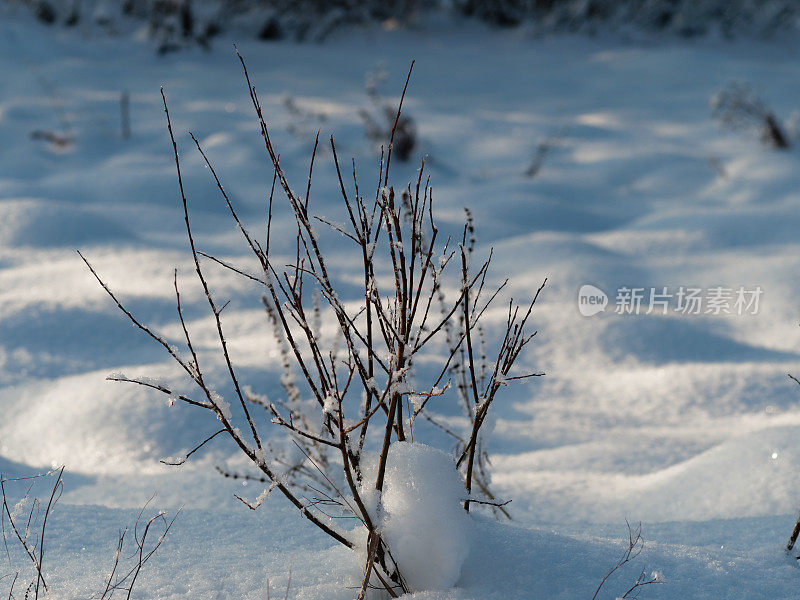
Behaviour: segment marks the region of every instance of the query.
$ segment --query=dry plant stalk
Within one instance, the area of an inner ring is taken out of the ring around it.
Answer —
[[[780,122],[774,113],[767,105],[747,84],[739,83],[732,83],[729,87],[716,94],[712,99],[712,114],[723,126],[732,130],[741,130],[754,126],[760,129],[762,141],[769,146],[779,149],[788,149],[791,145],[790,139]]]
[[[47,594],[48,588],[43,572],[47,523],[53,508],[58,501],[63,491],[63,467],[42,474],[25,477],[7,478],[0,474],[0,495],[2,495],[2,511],[0,515],[0,524],[8,563],[12,565],[10,550],[8,544],[9,539],[16,540],[33,566],[35,576],[25,590],[26,600],[33,592],[33,597],[38,600],[40,594]],[[31,498],[31,492],[35,484],[52,476],[55,477],[46,505],[37,497]],[[25,494],[11,509],[7,492],[7,484],[19,484],[28,485]],[[11,582],[8,598],[13,598],[15,584],[23,570],[17,569]],[[30,508],[26,508],[30,503]]]
[[[153,501],[154,495],[145,504],[139,513],[133,527],[133,539],[130,541],[130,529],[126,528],[120,532],[116,549],[113,556],[113,563],[102,593],[95,597],[99,600],[111,600],[116,592],[124,593],[126,600],[130,600],[135,585],[143,567],[160,548],[180,512],[180,508],[169,521],[164,511],[159,511],[152,517],[145,519],[144,514],[148,506]],[[148,542],[156,528],[160,531],[154,541]],[[130,554],[125,555],[126,547],[130,549]],[[128,541],[126,546],[126,537]]]
[[[641,522],[634,528],[626,521],[629,534],[628,544],[622,555],[618,561],[606,574],[601,581],[591,599],[596,600],[600,592],[611,576],[638,557],[644,548],[644,541],[641,534],[642,528]],[[645,586],[663,583],[663,578],[656,572],[649,574],[643,568],[634,583],[626,590],[622,596],[618,596],[619,600],[635,600]]]
[[[25,569],[14,563],[9,542],[16,542],[24,560],[29,561],[35,574],[24,590],[24,599],[44,597],[52,591],[45,580],[44,565],[48,520],[63,492],[63,478],[64,466],[44,473],[31,476],[8,478],[0,475],[0,529],[2,533],[6,557],[12,572],[0,577],[0,583],[5,579],[10,579],[7,600],[13,600],[16,585],[21,576],[25,579]],[[141,510],[133,527],[133,540],[130,539],[128,527],[120,533],[116,549],[113,556],[113,566],[102,591],[91,597],[100,600],[111,600],[116,592],[125,593],[126,600],[130,599],[135,585],[143,567],[160,547],[171,528],[179,511],[171,520],[167,520],[166,513],[161,511],[146,520],[143,516],[153,498],[152,496]],[[49,490],[46,503],[38,497],[32,495],[35,486],[50,479],[54,481]],[[24,486],[25,492],[16,503],[10,504],[9,486]],[[153,541],[153,531],[160,529],[157,537]]]
[[[786,551],[787,553],[791,552],[794,548],[797,540],[800,535],[800,514],[799,512],[797,520],[794,526],[788,542],[786,546]],[[796,377],[789,373],[788,376],[791,380],[800,385],[800,380]]]
[[[382,146],[388,137],[392,138],[393,151],[401,162],[409,161],[414,150],[418,149],[419,143],[416,125],[410,116],[399,114],[393,106],[382,98],[378,91],[378,82],[386,81],[387,75],[382,65],[374,72],[368,73],[366,84],[366,92],[377,112],[377,117],[365,109],[359,110],[359,116],[363,122],[367,139],[376,144]]]
[[[129,320],[168,352],[197,388],[197,396],[178,394],[166,386],[146,378],[109,377],[152,388],[183,403],[208,411],[222,426],[175,465],[220,434],[226,434],[261,473],[257,476],[221,472],[227,476],[264,481],[269,485],[255,501],[238,498],[253,510],[275,489],[290,501],[306,519],[339,543],[355,550],[354,536],[336,522],[340,519],[358,520],[368,531],[367,558],[359,599],[375,586],[395,597],[410,590],[375,519],[377,515],[366,494],[379,497],[384,485],[388,452],[393,440],[413,439],[415,418],[423,417],[455,438],[457,462],[465,478],[465,510],[473,501],[506,511],[489,491],[480,436],[481,427],[500,388],[515,380],[542,374],[511,372],[521,352],[533,336],[526,328],[535,300],[521,307],[509,302],[505,331],[492,361],[488,360],[480,320],[506,283],[489,293],[487,279],[492,254],[474,270],[469,267],[475,241],[471,216],[459,240],[441,241],[434,217],[432,191],[422,163],[417,180],[398,193],[389,183],[390,165],[404,97],[412,74],[409,69],[387,148],[381,152],[378,183],[371,198],[362,196],[353,159],[351,183],[346,184],[332,136],[330,146],[347,225],[338,225],[309,211],[312,174],[319,143],[318,133],[303,196],[291,189],[271,139],[256,89],[237,50],[271,171],[271,183],[263,243],[248,231],[196,136],[191,135],[236,226],[261,269],[257,277],[196,248],[176,143],[164,90],[162,96],[174,157],[186,233],[196,274],[215,324],[218,346],[236,402],[233,408],[216,392],[206,377],[184,316],[176,272],[173,284],[186,359],[173,344],[134,317],[81,254],[92,274]],[[241,383],[223,330],[222,311],[208,284],[203,259],[260,283],[264,288],[263,305],[281,355],[285,400],[272,402]],[[342,235],[359,259],[360,307],[343,302],[337,291],[341,289],[327,263],[334,251],[324,248],[313,223],[320,222]],[[270,253],[275,190],[284,195],[296,228],[292,260],[286,265]],[[427,409],[428,402],[448,394],[454,375],[462,379],[458,393],[471,424],[463,436],[441,423]],[[299,461],[271,446],[262,429],[269,422],[283,428],[300,453]],[[426,355],[438,357],[441,369],[423,389],[413,385],[414,361]],[[323,308],[337,324],[338,345],[331,349],[324,347],[321,328]],[[362,458],[371,450],[378,456],[375,480],[366,481]],[[447,288],[446,268],[460,261],[455,284]],[[483,493],[472,496],[473,482]]]

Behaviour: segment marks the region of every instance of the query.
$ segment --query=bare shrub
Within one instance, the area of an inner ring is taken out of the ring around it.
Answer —
[[[606,574],[601,581],[591,599],[596,600],[600,592],[611,576],[618,572],[632,561],[638,557],[644,548],[644,541],[641,534],[642,528],[641,522],[633,528],[626,520],[629,535],[627,547],[624,550],[620,558]],[[643,568],[638,576],[631,586],[624,592],[622,596],[617,596],[618,600],[637,599],[643,587],[654,584],[663,583],[664,579],[658,572],[649,573]]]
[[[14,600],[18,582],[25,599],[44,597],[53,591],[46,581],[44,568],[46,543],[49,538],[47,527],[48,520],[63,492],[63,478],[64,466],[44,473],[31,476],[6,478],[0,473],[0,529],[2,533],[7,560],[11,572],[0,577],[0,583],[7,581],[8,591],[4,596],[9,600]],[[105,582],[104,589],[92,597],[102,600],[111,600],[115,593],[124,593],[129,600],[143,567],[159,549],[177,517],[168,520],[165,512],[159,511],[149,518],[144,516],[152,497],[141,510],[131,530],[126,528],[120,533],[114,554],[112,568]],[[24,490],[14,502],[11,495],[14,489]],[[33,492],[42,487],[47,491],[40,497]],[[15,561],[19,557],[23,564]]]
[[[47,141],[53,150],[62,151],[70,148],[76,143],[72,125],[72,119],[66,110],[64,99],[55,83],[44,77],[37,77],[37,83],[48,98],[55,118],[58,122],[60,131],[52,129],[38,129],[31,132],[30,139],[38,141]]]
[[[30,139],[38,141],[44,141],[50,144],[53,149],[58,150],[64,150],[70,148],[73,142],[73,137],[68,137],[58,132],[46,130],[36,130],[30,133]]]
[[[733,83],[728,88],[721,91],[712,98],[711,103],[713,116],[723,127],[733,130],[743,130],[755,128],[760,131],[762,141],[767,145],[780,149],[785,149],[790,147],[789,137],[774,114],[768,106],[747,84],[739,83]]]
[[[366,92],[373,104],[375,113],[362,109],[359,113],[365,128],[366,137],[375,144],[382,144],[391,137],[394,153],[403,162],[410,160],[412,153],[418,146],[418,138],[415,123],[408,115],[402,114],[382,98],[378,90],[378,84],[386,80],[386,70],[380,67],[374,72],[367,75]]]
[[[537,176],[541,170],[545,160],[551,151],[562,146],[564,141],[564,137],[567,129],[562,127],[556,134],[549,136],[538,142],[530,164],[525,172],[526,176],[533,178]]]
[[[8,543],[9,539],[16,541],[24,552],[23,560],[27,559],[34,572],[25,590],[26,599],[33,591],[33,597],[38,599],[40,593],[45,594],[48,589],[43,572],[47,521],[63,490],[63,483],[62,479],[64,467],[42,474],[28,477],[6,478],[0,473],[0,493],[2,497],[2,513],[0,513],[0,529],[2,533],[9,565],[13,568]],[[50,479],[54,479],[46,504],[37,497],[31,495],[34,485]],[[7,490],[8,484],[22,484],[25,488],[24,495],[10,508]],[[27,580],[26,573],[29,569],[17,567],[10,585],[9,598],[13,597],[14,587],[20,575]]]
[[[111,600],[116,592],[124,593],[127,600],[129,600],[143,567],[159,549],[173,525],[181,509],[168,521],[165,511],[159,511],[153,516],[146,518],[145,513],[154,496],[145,504],[139,513],[132,529],[126,528],[119,534],[116,550],[113,555],[112,567],[106,581],[103,591],[98,596],[99,600]],[[158,532],[153,541],[154,530]]]
[[[338,525],[343,518],[366,527],[366,563],[359,599],[374,585],[394,596],[410,589],[376,521],[391,441],[420,440],[414,424],[421,416],[454,439],[454,456],[465,481],[464,509],[477,502],[505,511],[489,489],[481,429],[500,389],[520,380],[542,374],[513,370],[518,358],[535,334],[527,329],[536,298],[520,306],[509,299],[505,321],[491,352],[480,324],[485,313],[507,284],[490,287],[491,254],[478,262],[474,257],[474,227],[470,216],[459,236],[442,241],[434,216],[433,194],[422,163],[417,180],[398,191],[388,182],[410,70],[378,170],[378,183],[372,195],[364,197],[353,161],[351,175],[345,178],[332,136],[330,143],[346,225],[311,213],[310,202],[312,175],[319,142],[317,138],[303,195],[293,190],[281,165],[243,58],[239,57],[266,153],[272,178],[264,239],[258,239],[245,227],[212,164],[194,135],[189,133],[243,239],[260,268],[257,276],[200,250],[192,228],[177,144],[164,91],[162,97],[174,158],[187,238],[197,277],[215,325],[219,351],[235,401],[232,407],[208,381],[183,313],[177,275],[173,279],[178,318],[183,335],[182,350],[135,317],[81,254],[92,274],[131,322],[167,351],[193,384],[196,394],[184,394],[154,380],[116,374],[109,379],[150,387],[177,401],[205,411],[220,424],[218,431],[198,444],[186,458],[221,434],[229,437],[260,475],[223,472],[226,476],[261,480],[267,485],[256,499],[238,498],[251,509],[257,509],[273,490],[279,492],[326,535],[353,550],[357,545],[349,531]],[[282,358],[284,400],[273,401],[252,391],[240,379],[225,335],[220,304],[209,287],[206,272],[210,265],[232,271],[263,286],[262,302]],[[288,265],[273,255],[271,241],[275,192],[283,196],[295,225],[292,257]],[[339,296],[343,286],[329,263],[343,251],[358,256],[360,289],[354,303]],[[464,430],[449,427],[427,409],[453,395],[453,382],[469,422]],[[272,444],[263,427],[270,423],[280,426],[299,454]],[[316,227],[319,223],[340,234],[340,246],[324,246]],[[329,346],[321,326],[326,318],[336,323],[337,341]],[[367,452],[377,459],[374,480],[368,480],[362,463]]]

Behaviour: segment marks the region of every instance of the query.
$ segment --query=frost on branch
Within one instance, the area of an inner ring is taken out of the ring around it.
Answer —
[[[119,374],[109,379],[146,386],[195,409],[204,409],[218,429],[179,460],[162,461],[177,467],[219,436],[225,436],[239,448],[256,474],[220,472],[225,476],[268,484],[256,500],[238,499],[255,511],[274,489],[321,531],[365,559],[358,600],[375,587],[394,597],[410,591],[448,588],[457,582],[467,553],[470,503],[482,504],[509,516],[490,491],[483,435],[493,422],[488,412],[496,396],[509,382],[541,375],[516,369],[515,362],[533,337],[527,326],[536,298],[522,305],[508,298],[504,324],[489,341],[481,326],[481,318],[505,286],[487,278],[493,253],[480,262],[475,255],[474,225],[469,212],[462,232],[440,236],[433,208],[433,193],[422,162],[417,178],[398,192],[389,182],[390,164],[401,120],[399,107],[379,167],[378,186],[373,195],[360,192],[354,160],[351,184],[343,173],[333,138],[329,143],[345,218],[344,225],[312,214],[311,175],[319,141],[317,137],[303,196],[291,187],[272,142],[256,90],[239,55],[272,173],[264,236],[248,231],[198,140],[190,134],[236,226],[262,269],[258,276],[197,249],[202,242],[193,232],[178,148],[163,90],[162,98],[176,170],[179,196],[194,270],[216,330],[217,359],[223,366],[225,400],[214,388],[205,352],[198,352],[182,308],[177,271],[172,278],[182,341],[179,348],[134,317],[84,257],[90,272],[129,320],[170,355],[194,385],[192,394],[177,394],[157,380],[127,378]],[[225,333],[224,304],[216,297],[205,272],[210,268],[224,268],[263,286],[262,305],[281,358],[283,394],[259,395],[244,383]],[[275,192],[283,195],[290,217],[294,256],[274,262],[270,247]],[[420,443],[429,433],[428,423],[448,436],[450,455]],[[432,412],[436,405],[460,404],[468,419],[454,422]],[[353,290],[352,279],[339,272],[341,254],[354,261],[359,287]],[[311,226],[315,219],[340,234],[331,241]],[[329,325],[336,331],[332,345],[327,343]],[[411,76],[410,70],[400,100],[400,108]]]

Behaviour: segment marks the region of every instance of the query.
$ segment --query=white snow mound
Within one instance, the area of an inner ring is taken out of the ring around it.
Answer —
[[[383,497],[383,534],[408,585],[415,591],[453,588],[460,575],[462,566],[469,553],[468,530],[468,516],[461,503],[466,494],[463,482],[457,471],[452,457],[441,451],[421,443],[396,442],[390,448],[387,461]]]

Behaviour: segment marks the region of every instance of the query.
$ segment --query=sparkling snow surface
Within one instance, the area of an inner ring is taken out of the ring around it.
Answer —
[[[642,523],[647,546],[636,562],[606,584],[603,599],[621,595],[644,568],[662,572],[666,583],[645,588],[642,598],[797,598],[800,570],[782,551],[800,501],[800,390],[785,374],[800,372],[800,153],[763,148],[754,133],[724,133],[710,117],[709,98],[733,80],[748,81],[787,122],[800,104],[800,47],[791,42],[645,41],[575,37],[533,40],[518,33],[436,22],[409,31],[354,30],[335,35],[325,45],[239,42],[292,184],[304,187],[315,132],[335,133],[340,157],[355,156],[364,189],[374,190],[377,150],[366,140],[357,110],[371,107],[364,91],[364,76],[382,61],[389,77],[380,90],[395,101],[412,58],[417,60],[405,107],[420,131],[442,226],[457,231],[466,205],[474,212],[481,253],[494,246],[496,281],[510,274],[510,294],[525,300],[549,277],[533,318],[539,332],[523,362],[546,376],[506,390],[497,400],[491,449],[494,486],[516,520],[498,525],[476,506],[465,528],[465,551],[437,584],[456,582],[455,590],[418,593],[417,599],[589,598],[628,540],[625,520]],[[65,491],[54,517],[47,563],[56,597],[85,597],[96,591],[111,562],[117,533],[156,490],[157,508],[185,507],[163,549],[142,574],[139,598],[264,598],[267,577],[274,597],[281,597],[292,570],[291,598],[352,599],[362,567],[350,553],[322,538],[275,493],[254,514],[233,498],[234,492],[255,498],[262,488],[219,477],[214,465],[237,469],[244,464],[230,443],[219,439],[178,470],[158,463],[160,458],[180,456],[216,430],[207,415],[140,387],[104,381],[109,372],[161,378],[183,392],[188,386],[163,352],[126,321],[74,253],[79,248],[135,314],[173,340],[180,340],[172,287],[173,268],[178,267],[186,316],[211,379],[225,381],[212,323],[192,274],[159,89],[164,85],[180,149],[196,235],[204,250],[256,270],[186,132],[195,132],[249,226],[261,227],[271,177],[231,39],[220,39],[209,53],[198,49],[159,58],[146,41],[83,39],[79,31],[48,29],[18,17],[0,17],[0,469],[17,476],[66,463]],[[234,359],[254,391],[279,394],[280,361],[253,284],[209,266],[211,288],[232,301],[222,314]],[[622,288],[763,288],[758,315],[614,314],[616,290]],[[329,152],[320,151],[312,191],[312,209],[334,221],[344,221]],[[591,317],[580,316],[577,291],[589,283],[610,294],[607,311]],[[131,92],[132,139],[120,139],[119,102],[122,89]],[[557,137],[534,179],[525,175],[539,142]],[[74,143],[58,150],[30,133],[65,130]],[[400,186],[416,176],[419,154],[411,164],[393,163],[393,181]],[[345,275],[352,266],[344,255],[332,258],[330,267]],[[457,408],[436,406],[442,417],[460,424]],[[504,317],[500,307],[486,317],[500,328]],[[307,115],[299,117],[286,108],[289,96]],[[283,212],[275,231],[292,231]]]

